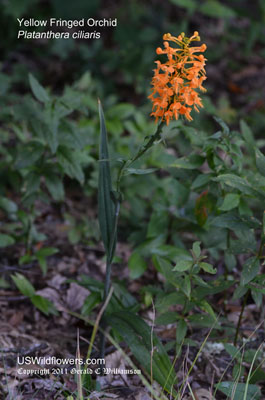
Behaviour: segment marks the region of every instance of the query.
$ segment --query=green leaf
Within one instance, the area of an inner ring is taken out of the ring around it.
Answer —
[[[47,257],[55,254],[58,253],[58,249],[53,247],[44,247],[46,248],[42,248],[35,253],[35,256],[38,257]]]
[[[80,161],[79,152],[68,148],[64,146],[59,146],[58,150],[57,151],[58,162],[61,166],[64,172],[65,173],[71,178],[76,179],[79,181],[81,185],[84,183],[84,175],[83,170],[82,170]]]
[[[248,288],[244,286],[239,285],[234,292],[233,297],[234,301],[236,299],[242,298],[245,295],[248,290]]]
[[[240,120],[240,129],[245,140],[248,145],[248,149],[252,151],[253,147],[254,149],[256,145],[254,137],[252,132],[250,128],[244,120]]]
[[[230,130],[229,129],[228,125],[219,117],[214,116],[215,121],[221,126],[222,130],[225,135],[229,135]],[[212,5],[213,4],[215,3],[215,7],[217,3],[218,2],[211,1]],[[209,4],[203,4],[206,6]]]
[[[229,252],[227,251],[226,250],[224,257],[224,261],[226,266],[228,270],[228,271],[232,271],[236,266],[237,261],[235,256]]]
[[[113,236],[115,228],[115,209],[114,202],[111,195],[112,191],[112,186],[110,168],[108,146],[107,139],[107,135],[105,123],[104,115],[100,101],[99,102],[100,132],[99,164],[98,196],[98,206],[99,222],[101,234],[104,245],[107,255],[110,262],[114,254],[116,238],[113,241]]]
[[[0,208],[1,208],[6,212],[9,214],[12,214],[17,212],[18,208],[16,204],[17,203],[15,203],[9,199],[5,197],[1,197],[0,200]]]
[[[156,317],[155,321],[155,325],[166,325],[171,324],[176,322],[178,318],[178,312],[168,311],[161,314],[157,317]]]
[[[216,318],[215,320],[212,316],[203,314],[195,314],[188,316],[188,318],[191,324],[195,326],[198,326],[211,328],[214,326],[215,329],[221,329],[220,325],[216,323]]]
[[[196,9],[197,5],[196,1],[192,0],[170,0],[173,4],[186,9],[191,12],[194,12]]]
[[[134,314],[127,311],[121,311],[112,314],[107,317],[107,321],[112,328],[120,335],[130,348],[134,356],[142,367],[150,374],[151,368],[151,353],[152,355],[152,368],[153,378],[171,394],[173,388],[173,396],[175,393],[174,389],[175,379],[175,372],[165,349],[153,331],[153,340],[151,340],[152,336],[151,329],[143,320]]]
[[[235,213],[233,212],[227,212],[213,219],[211,222],[212,225],[215,226],[222,228],[227,228],[232,230],[245,231],[249,231],[249,229],[254,228],[259,228],[260,226],[260,222],[256,219],[252,217],[241,217]]]
[[[180,260],[180,262],[179,260],[173,269],[173,271],[183,272],[190,269],[192,267],[193,263],[193,261],[185,260]]]
[[[47,273],[47,266],[46,257],[50,256],[57,253],[58,251],[58,249],[57,248],[47,247],[48,248],[43,248],[39,250],[35,253],[35,257],[36,257],[39,263],[41,268],[44,275]]]
[[[262,305],[263,297],[263,293],[258,290],[260,289],[252,289],[251,291],[251,295],[257,306],[259,309]]]
[[[143,175],[152,173],[156,171],[158,169],[156,168],[140,169],[131,168],[127,168],[123,171],[125,171],[124,176],[133,174],[136,175]]]
[[[206,300],[203,300],[198,304],[201,309],[206,312],[213,318],[216,320],[217,320],[217,318],[212,307]]]
[[[196,177],[196,178],[193,182],[191,186],[191,189],[194,190],[202,187],[208,184],[213,176],[210,174],[201,174]]]
[[[45,103],[48,101],[49,101],[49,97],[45,89],[39,83],[34,76],[30,73],[29,76],[29,81],[31,89],[34,95],[40,102]]]
[[[81,314],[84,315],[89,316],[94,307],[101,302],[102,298],[101,299],[101,294],[98,292],[92,292],[85,300],[83,305],[82,307]]]
[[[128,265],[130,272],[130,278],[132,279],[136,279],[140,277],[144,273],[147,268],[147,264],[144,259],[139,253],[137,250],[134,252],[133,252],[128,261]]]
[[[189,157],[183,157],[178,159],[173,163],[168,166],[172,168],[193,169],[197,169],[198,168],[204,163],[205,159],[204,157],[197,155],[192,155]]]
[[[58,177],[59,176],[52,174],[54,175],[46,175],[45,180],[47,188],[55,201],[63,201],[64,197],[64,188],[62,180],[62,178]]]
[[[259,271],[260,265],[259,259],[256,257],[251,257],[245,262],[243,266],[243,270],[241,276],[240,283],[243,287],[244,286],[257,276]]]
[[[188,327],[187,324],[184,319],[180,319],[177,324],[176,335],[176,342],[179,344],[183,343],[182,342],[185,338],[187,331]]]
[[[200,5],[199,10],[202,13],[210,17],[220,18],[224,18],[235,17],[236,15],[235,11],[231,8],[223,4],[216,0],[209,0]]]
[[[214,268],[211,264],[204,262],[200,262],[199,265],[204,271],[211,274],[215,274],[216,272],[216,268]]]
[[[200,246],[201,242],[197,241],[193,243],[192,250],[196,258],[200,258],[199,257],[201,253],[201,251]]]
[[[191,281],[189,276],[188,275],[184,277],[183,284],[181,285],[181,289],[183,292],[188,298],[190,301],[191,289]]]
[[[231,193],[228,194],[227,193],[222,204],[219,208],[219,210],[224,211],[228,211],[232,209],[237,207],[239,204],[240,199],[240,195]]]
[[[57,314],[57,311],[54,306],[52,302],[45,298],[39,295],[33,295],[30,299],[33,304],[37,308],[42,312],[47,315],[52,314]]]
[[[233,400],[256,400],[261,399],[261,393],[259,387],[255,385],[242,383],[225,381],[225,382],[218,383],[215,387],[222,392],[227,396],[229,396],[229,398],[233,398]],[[245,398],[244,396],[247,389],[247,395]]]
[[[0,248],[3,248],[14,244],[15,242],[15,241],[12,236],[5,234],[0,233]]]
[[[121,103],[117,104],[108,109],[107,113],[107,117],[112,119],[114,118],[118,118],[119,120],[127,118],[135,112],[135,106],[131,104],[127,103]]]
[[[34,288],[27,278],[26,278],[22,275],[18,273],[15,274],[17,275],[11,275],[11,277],[15,284],[19,290],[23,295],[31,298],[31,297],[35,295],[35,290]]]
[[[161,296],[158,296],[156,303],[156,309],[160,312],[161,312],[168,309],[169,306],[177,304],[183,305],[186,299],[183,293],[174,291],[176,292],[168,293],[170,294],[161,293]]]
[[[256,149],[255,155],[256,157],[256,164],[258,171],[259,169],[260,174],[264,176],[265,178],[265,156],[261,153],[259,149]]]
[[[226,350],[228,354],[233,358],[231,359],[235,359],[235,358],[240,360],[241,356],[241,353],[236,347],[229,343],[224,343],[225,350]]]
[[[223,174],[216,177],[218,178],[214,178],[211,180],[216,181],[222,183],[239,190],[240,191],[245,194],[251,195],[254,196],[260,196],[261,192],[258,191],[253,188],[247,180],[236,175],[232,174]]]
[[[25,144],[19,148],[18,147],[18,151],[15,163],[15,167],[19,169],[26,168],[30,166],[35,165],[36,163],[41,157],[44,153],[45,150],[43,145],[40,143],[36,141],[32,141],[26,144]]]

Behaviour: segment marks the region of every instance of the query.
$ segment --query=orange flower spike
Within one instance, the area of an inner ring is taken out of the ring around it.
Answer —
[[[149,97],[153,104],[153,111],[151,115],[155,116],[157,123],[159,118],[168,124],[173,118],[178,119],[179,114],[184,115],[188,122],[192,120],[190,113],[193,107],[197,112],[199,107],[203,107],[201,100],[196,90],[206,91],[201,85],[206,78],[206,74],[204,69],[206,58],[201,54],[193,54],[205,52],[206,48],[205,44],[195,47],[190,47],[191,42],[200,40],[199,34],[196,30],[190,38],[186,37],[183,32],[176,38],[169,33],[163,34],[164,45],[164,49],[159,47],[156,51],[158,55],[167,55],[167,61],[163,63],[156,61],[157,67],[154,71],[154,76],[152,80],[152,84],[153,88],[152,93]],[[174,47],[170,46],[169,42],[173,42]]]

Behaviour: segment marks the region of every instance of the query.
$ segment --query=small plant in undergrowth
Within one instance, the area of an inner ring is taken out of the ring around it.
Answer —
[[[19,265],[32,264],[38,264],[42,271],[43,275],[47,275],[47,259],[58,252],[57,248],[47,245],[48,237],[38,229],[38,219],[42,219],[41,210],[51,203],[60,207],[65,198],[64,182],[65,178],[77,181],[79,185],[83,186],[85,179],[84,168],[94,160],[87,152],[89,145],[85,138],[81,128],[77,126],[75,120],[67,118],[75,113],[79,115],[86,115],[87,111],[84,105],[84,95],[81,90],[84,85],[84,79],[77,83],[75,88],[66,88],[61,96],[55,96],[49,93],[36,79],[33,75],[29,73],[29,83],[33,95],[27,95],[23,100],[15,98],[13,105],[2,110],[2,117],[4,122],[3,129],[6,135],[1,151],[1,165],[8,173],[2,176],[1,187],[1,193],[8,193],[11,186],[15,195],[14,201],[4,195],[0,199],[0,208],[5,214],[6,223],[1,227],[0,244],[2,248],[15,244],[23,244],[24,251],[19,258]],[[33,287],[25,293],[26,278],[20,274],[11,277],[22,294],[28,296],[39,309],[49,314],[51,307],[41,296],[34,296]]]

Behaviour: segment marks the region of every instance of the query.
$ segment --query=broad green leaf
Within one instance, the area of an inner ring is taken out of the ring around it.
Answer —
[[[49,97],[45,89],[40,84],[32,74],[30,72],[29,77],[29,81],[31,89],[34,95],[40,102],[45,103],[48,101],[49,101]]]
[[[177,272],[173,271],[171,262],[161,257],[157,256],[153,256],[153,261],[156,268],[161,274],[165,276],[169,283],[170,283],[176,287],[179,288],[180,286],[179,274]]]
[[[236,15],[235,11],[231,8],[227,6],[216,0],[208,0],[201,5],[200,4],[199,11],[205,15],[212,17],[219,18],[224,18],[235,17]]]
[[[152,368],[153,378],[170,393],[175,394],[174,388],[175,380],[175,372],[170,360],[165,349],[164,348],[154,332],[153,333],[153,342],[151,339],[152,336],[151,327],[146,324],[142,319],[134,314],[127,311],[121,311],[112,314],[107,317],[107,321],[114,330],[120,335],[130,348],[134,356],[142,367],[150,374],[151,368],[151,353],[153,348],[152,359]]]
[[[111,262],[115,248],[116,238],[113,238],[115,227],[115,209],[114,202],[111,195],[112,191],[112,186],[110,168],[108,146],[107,139],[107,135],[105,123],[104,115],[100,101],[99,102],[100,132],[99,164],[98,196],[98,206],[99,222],[101,234],[105,249],[107,253],[107,257]]]
[[[210,288],[210,285],[197,275],[193,275],[193,282],[194,280],[197,284],[199,286],[207,288]]]
[[[214,326],[215,329],[221,329],[220,325],[217,323],[216,322],[216,318],[215,320],[212,316],[204,314],[195,314],[188,316],[188,319],[192,325],[197,326],[212,328]]]
[[[190,269],[192,267],[193,263],[193,261],[187,260],[180,260],[180,262],[179,260],[173,269],[173,271],[183,272]]]
[[[230,131],[228,125],[219,117],[214,116],[215,121],[221,126],[222,130],[225,135],[228,135]],[[217,3],[216,1],[215,1],[211,1],[212,5],[213,3],[215,8]],[[204,3],[204,6],[206,6],[209,4]],[[201,7],[203,7],[202,5]]]
[[[242,383],[225,381],[225,382],[218,383],[215,387],[222,392],[227,396],[230,398],[228,399],[233,398],[233,400],[257,400],[261,399],[261,393],[259,387],[255,385]],[[247,394],[245,398],[244,396],[247,389]]]
[[[94,307],[102,301],[101,294],[98,292],[92,292],[85,300],[81,311],[82,315],[84,315],[89,316]]]
[[[192,155],[189,157],[183,157],[178,159],[173,163],[168,166],[172,168],[193,169],[197,169],[198,168],[204,163],[205,159],[204,157],[197,155]]]
[[[185,277],[181,286],[181,289],[186,296],[190,299],[191,291],[191,280],[189,276],[188,275],[186,276]]]
[[[224,211],[228,211],[232,209],[237,207],[239,204],[240,199],[240,195],[231,193],[228,194],[227,193],[222,204],[219,208],[219,210]]]
[[[176,342],[179,344],[183,343],[182,342],[185,338],[187,331],[188,327],[187,324],[184,319],[180,319],[177,324],[176,335]]]
[[[179,292],[172,292],[174,293],[165,294],[163,293],[160,298],[160,296],[158,296],[156,303],[156,309],[160,312],[162,312],[164,310],[168,309],[169,306],[179,304],[183,305],[186,300],[186,299],[183,293]]]
[[[251,295],[256,304],[258,308],[262,306],[263,297],[263,293],[258,290],[260,289],[252,289],[251,291]]]
[[[250,383],[253,384],[260,382],[260,383],[264,383],[265,381],[265,371],[264,371],[261,366],[260,368],[256,368],[254,372],[252,374],[250,379]]]
[[[240,283],[243,287],[244,286],[250,282],[251,280],[257,276],[259,271],[260,265],[259,259],[256,257],[251,257],[245,262],[243,266],[243,270],[241,276]]]
[[[45,298],[39,295],[33,295],[30,299],[33,304],[37,308],[45,314],[47,315],[52,314],[57,314],[57,311],[54,306],[52,302]]]
[[[119,120],[127,118],[134,113],[135,109],[135,106],[131,104],[127,103],[119,103],[109,108],[106,114],[108,118],[118,118]]]
[[[213,203],[208,193],[208,190],[206,190],[203,192],[197,197],[194,211],[196,219],[199,225],[202,226],[207,222],[208,216],[211,211],[213,207]]]
[[[259,220],[258,220],[253,217],[241,217],[235,213],[233,212],[227,212],[215,218],[211,221],[212,226],[217,226],[221,228],[227,228],[231,230],[246,231],[247,231],[252,228],[259,228],[260,224]]]
[[[259,149],[256,149],[255,155],[256,157],[256,164],[258,171],[259,169],[260,174],[264,176],[265,178],[265,156],[261,153]]]
[[[140,169],[130,168],[126,168],[125,171],[124,176],[133,174],[134,175],[143,175],[152,173],[156,171],[157,170],[156,168]]]
[[[226,266],[228,270],[228,271],[232,271],[236,266],[237,261],[235,256],[229,252],[226,251],[224,257],[224,261]]]
[[[22,275],[18,273],[15,274],[17,275],[11,275],[11,277],[15,284],[19,290],[23,295],[31,298],[31,297],[35,295],[35,290],[34,288],[27,278]]]
[[[15,167],[19,169],[26,168],[35,164],[41,157],[44,153],[45,149],[43,145],[39,142],[35,141],[31,141],[31,142],[25,144],[19,148],[18,147],[18,151],[15,163]]]
[[[211,274],[215,274],[216,272],[216,268],[214,268],[211,264],[204,262],[200,262],[199,265],[204,271]]]
[[[47,264],[46,257],[50,256],[57,253],[59,249],[48,247],[47,248],[43,248],[39,250],[35,253],[35,256],[38,261],[44,275],[47,273]]]
[[[210,174],[201,174],[196,177],[196,178],[193,182],[191,186],[191,189],[194,190],[202,187],[208,184],[213,176]]]
[[[137,250],[133,252],[128,261],[128,265],[130,272],[130,278],[132,279],[136,279],[140,277],[145,271],[147,268],[147,264],[143,257],[141,256]]]
[[[240,129],[244,138],[246,142],[249,146],[248,145],[248,150],[250,150],[254,149],[256,145],[254,137],[252,132],[250,128],[244,120],[240,120]]]
[[[214,311],[212,307],[206,300],[203,300],[198,304],[202,311],[206,312],[212,317],[216,320],[217,320],[217,318]]]
[[[1,208],[6,212],[9,214],[16,213],[18,209],[17,205],[11,200],[5,197],[0,197],[0,208]]]
[[[248,288],[244,286],[239,285],[234,292],[233,297],[234,300],[242,298],[246,293],[248,290]]]
[[[64,188],[62,180],[63,179],[58,176],[53,174],[54,175],[46,175],[45,180],[48,190],[55,201],[62,201],[64,198]]]
[[[55,254],[58,253],[58,249],[57,248],[49,247],[44,247],[46,248],[42,248],[35,253],[35,256],[38,257],[47,257]]]
[[[199,257],[201,253],[200,244],[202,242],[197,241],[193,243],[192,250],[196,258],[200,258]]]
[[[193,296],[199,300],[201,300],[206,297],[204,296],[213,295],[225,291],[234,284],[234,281],[229,281],[225,280],[221,277],[217,279],[208,283],[208,287],[204,287],[194,288],[193,291]],[[195,276],[192,278],[195,279]]]
[[[186,9],[191,12],[195,11],[197,6],[197,4],[195,0],[170,0],[173,4]]]
[[[241,352],[236,347],[229,343],[224,343],[224,345],[225,349],[230,356],[234,359],[235,358],[240,360],[241,356]]]
[[[147,232],[147,238],[151,238],[158,237],[162,232],[166,232],[168,227],[169,221],[169,219],[168,212],[163,211],[157,212],[156,211],[152,213],[150,221],[148,225]]]
[[[60,146],[57,150],[57,156],[59,165],[61,166],[65,174],[67,174],[70,178],[77,179],[82,185],[84,182],[84,173],[82,169],[80,161],[79,152],[68,148],[64,146]]]
[[[157,317],[156,317],[155,321],[155,325],[166,325],[175,323],[177,321],[178,317],[179,316],[177,312],[169,311],[168,311],[161,314]]]
[[[14,244],[15,242],[14,238],[12,236],[5,234],[0,233],[0,248],[3,248]]]
[[[216,181],[222,183],[239,190],[240,191],[245,194],[246,194],[254,196],[265,196],[265,194],[263,194],[259,191],[255,190],[247,180],[236,175],[232,174],[223,174],[216,177],[218,178],[214,178],[211,180]]]

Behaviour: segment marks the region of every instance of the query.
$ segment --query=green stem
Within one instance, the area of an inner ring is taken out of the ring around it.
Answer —
[[[115,213],[114,228],[111,239],[110,252],[110,253],[107,258],[106,266],[106,270],[105,281],[104,290],[103,303],[105,303],[107,298],[108,298],[110,288],[111,278],[111,274],[112,260],[114,255],[116,243],[116,239],[118,220],[120,208],[120,202],[118,199],[116,202],[115,209]],[[104,358],[105,354],[105,336],[103,332],[106,327],[106,325],[103,318],[102,319],[101,328],[102,330],[100,334],[100,358]],[[104,318],[104,313],[103,316]]]
[[[241,310],[237,325],[236,332],[234,340],[234,346],[238,345],[237,344],[238,337],[240,328],[243,315],[245,308],[250,292],[249,288],[248,290],[245,294]]]
[[[114,229],[112,235],[109,256],[108,254],[106,265],[106,272],[105,281],[103,302],[105,302],[108,296],[110,287],[111,279],[111,265],[115,250],[118,219],[120,208],[120,200],[116,200],[115,208],[115,212]],[[153,145],[155,141],[159,140],[161,137],[162,125],[163,127],[162,120],[158,125],[155,133],[150,137],[148,141],[145,145],[141,146],[136,155],[131,159],[127,161],[124,161],[118,173],[116,189],[120,197],[120,185],[125,169],[129,167],[134,162],[138,159]],[[101,329],[100,342],[100,358],[104,358],[105,354],[105,336],[103,332],[106,327],[106,325],[102,317]]]
[[[161,137],[161,133],[163,124],[162,121],[158,124],[156,132],[152,135],[150,137],[147,143],[146,144],[141,146],[137,153],[133,158],[129,160],[124,162],[120,169],[118,173],[117,182],[117,192],[120,192],[120,183],[123,176],[124,170],[129,167],[147,151],[153,145],[155,141],[159,140]]]

